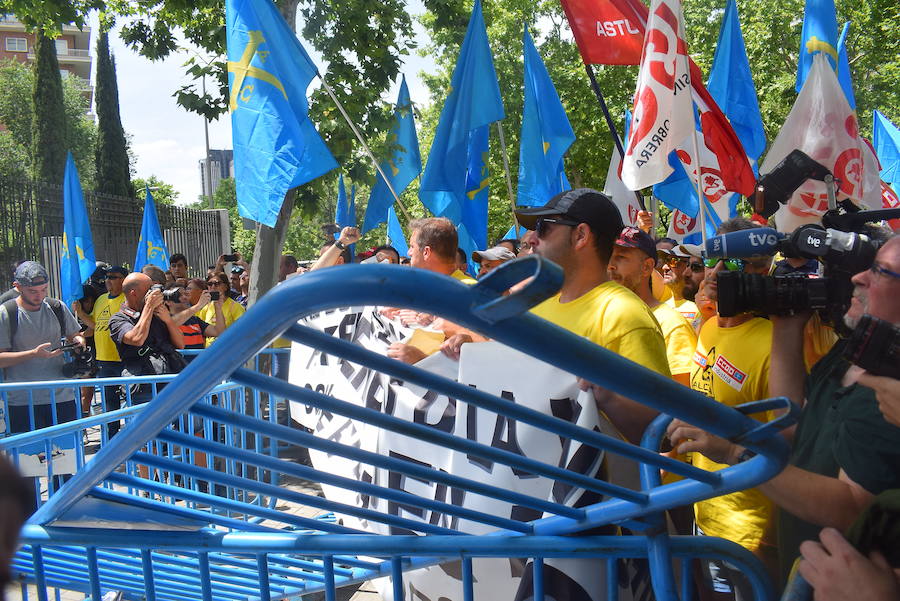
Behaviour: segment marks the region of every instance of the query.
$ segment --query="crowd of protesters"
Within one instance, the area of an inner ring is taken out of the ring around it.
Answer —
[[[534,253],[562,267],[563,285],[556,295],[532,309],[535,314],[730,407],[775,396],[788,397],[802,409],[798,425],[782,433],[792,447],[790,463],[783,473],[761,486],[702,501],[672,514],[676,529],[683,534],[704,534],[732,540],[755,554],[782,585],[802,553],[799,570],[816,589],[816,599],[862,598],[879,600],[900,598],[895,568],[900,540],[858,551],[840,534],[871,518],[872,507],[898,510],[900,490],[900,385],[897,380],[870,375],[842,358],[843,340],[809,312],[784,317],[747,312],[720,316],[717,305],[718,275],[728,270],[754,274],[816,272],[817,262],[771,256],[704,258],[698,247],[651,236],[652,216],[642,211],[636,227],[624,227],[619,211],[607,196],[588,188],[561,192],[543,206],[518,210],[515,217],[528,232],[519,240],[503,240],[470,255],[459,248],[456,229],[448,219],[432,218],[411,221],[408,258],[387,244],[353,257],[350,250],[360,237],[357,228],[347,227],[321,246],[318,258],[306,269],[290,254],[281,258],[279,281],[351,262],[403,264],[449,276],[468,286],[515,257]],[[220,257],[203,278],[190,278],[185,255],[175,254],[167,271],[151,266],[136,274],[118,265],[102,269],[105,291],[88,291],[71,309],[47,299],[47,273],[38,263],[25,262],[16,269],[14,303],[18,311],[19,335],[10,336],[8,310],[0,312],[0,359],[7,381],[45,380],[59,368],[61,351],[52,349],[62,336],[82,346],[91,336],[100,377],[179,371],[178,349],[207,348],[246,311],[251,267],[238,255]],[[864,313],[900,327],[900,237],[870,225],[868,235],[880,245],[871,268],[853,276],[854,296],[844,321],[852,329]],[[390,346],[388,356],[412,364],[437,351],[458,360],[463,345],[487,340],[481,335],[440,318],[399,308],[384,308],[383,313],[424,327],[432,334]],[[703,469],[716,470],[752,459],[752,451],[675,419],[667,433],[674,455]],[[581,389],[591,391],[599,408],[626,440],[637,443],[656,411],[584,380]],[[724,560],[700,565],[702,599],[745,599],[750,593],[748,580]],[[55,395],[59,422],[74,418],[76,413],[71,391]],[[761,227],[755,222],[738,216],[721,224],[719,234]],[[18,398],[10,395],[9,408],[13,431],[22,431]],[[117,407],[119,395],[111,388],[103,393],[107,410]],[[287,379],[287,361],[273,363],[272,374]],[[752,416],[762,422],[777,417],[768,412]],[[147,395],[135,390],[132,402],[147,401]],[[92,388],[81,399],[83,409],[93,396]],[[468,273],[470,263],[479,267],[475,278]],[[109,424],[110,437],[118,431],[118,424]],[[178,291],[164,300],[164,290]],[[272,346],[289,346],[280,338]]]

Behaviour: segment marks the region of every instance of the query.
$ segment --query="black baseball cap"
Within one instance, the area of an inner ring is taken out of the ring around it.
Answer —
[[[536,207],[517,210],[516,215],[519,224],[529,230],[535,230],[537,221],[540,217],[559,216],[564,216],[579,223],[587,223],[592,229],[611,238],[616,238],[624,227],[619,210],[609,197],[596,190],[588,188],[579,188],[565,191],[553,197],[542,207]]]
[[[615,241],[615,245],[628,248],[636,248],[642,251],[647,257],[657,260],[657,250],[653,238],[638,228],[631,226],[623,228],[619,236]]]
[[[106,271],[107,275],[111,273],[119,274],[123,276],[127,276],[130,272],[122,266],[110,266]]]

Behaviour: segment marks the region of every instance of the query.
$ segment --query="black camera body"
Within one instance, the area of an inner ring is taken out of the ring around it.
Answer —
[[[150,291],[157,290],[161,291],[164,301],[171,302],[180,302],[180,297],[181,293],[179,288],[174,288],[166,290],[162,285],[158,284],[154,284],[150,289]]]
[[[65,378],[79,379],[91,377],[96,374],[97,369],[93,353],[90,347],[82,347],[74,343],[70,343],[64,338],[62,338],[58,349],[63,351],[63,355],[65,362],[62,367],[62,372]]]
[[[819,260],[824,264],[821,277],[816,274],[799,274],[768,276],[738,272],[722,272],[717,276],[718,313],[724,317],[750,312],[768,315],[787,315],[798,311],[817,310],[825,323],[832,325],[836,330],[846,332],[843,325],[843,316],[849,307],[854,287],[851,281],[852,276],[871,267],[878,247],[867,235],[805,224],[777,243],[777,250],[788,256]]]
[[[886,321],[865,314],[860,319],[857,325],[848,338],[847,343],[843,351],[843,356],[849,361],[875,375],[890,377],[896,379],[900,379],[900,328]]]

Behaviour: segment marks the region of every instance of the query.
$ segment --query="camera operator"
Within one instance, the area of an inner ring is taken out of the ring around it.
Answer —
[[[182,332],[170,315],[165,305],[162,289],[154,286],[150,277],[141,273],[132,273],[125,278],[123,285],[125,300],[120,310],[110,318],[109,327],[123,364],[122,376],[155,375],[180,372],[185,365],[184,360],[176,350],[185,347]],[[150,386],[144,386],[140,392],[133,390],[132,404],[150,401],[151,393]]]
[[[863,385],[863,369],[848,363],[842,355],[846,341],[840,342],[806,374],[803,358],[803,329],[811,314],[807,313],[773,318],[773,330],[769,396],[786,396],[804,407],[793,437],[793,447],[789,464],[781,474],[759,488],[780,507],[778,543],[782,575],[786,577],[803,540],[815,540],[823,526],[845,530],[876,495],[888,489],[900,487],[900,427],[889,423],[880,412],[875,390]],[[876,254],[872,267],[853,276],[853,300],[843,319],[849,327],[855,327],[864,313],[896,325],[900,323],[900,237],[894,236],[885,243]],[[668,435],[680,452],[697,451],[724,463],[735,464],[749,457],[741,446],[716,437],[681,422],[672,422]]]
[[[5,302],[0,310],[0,361],[5,383],[67,379],[62,370],[65,362],[60,340],[65,339],[83,348],[86,344],[80,333],[81,327],[67,307],[57,299],[48,298],[49,277],[43,266],[33,261],[25,261],[16,268],[13,284],[19,296]],[[10,391],[7,396],[10,433],[28,432],[32,430],[29,418],[29,398],[33,404],[34,430],[77,419],[74,386],[52,390],[44,389]],[[55,423],[53,418],[55,404]]]

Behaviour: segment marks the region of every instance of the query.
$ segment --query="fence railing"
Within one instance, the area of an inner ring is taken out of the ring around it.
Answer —
[[[51,275],[51,295],[59,296],[58,278],[64,220],[62,186],[53,184],[4,178],[0,178],[0,280],[6,285],[10,284],[13,262],[24,259],[40,260]],[[228,250],[230,235],[218,210],[202,211],[157,203],[157,213],[170,253],[179,252],[185,254],[193,271],[203,275],[207,266],[215,263],[219,255]],[[144,200],[114,196],[85,191],[84,195],[93,237],[96,258],[112,264],[131,265],[134,261],[141,228]]]

